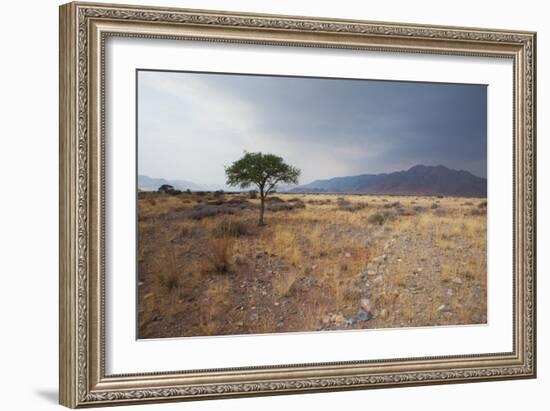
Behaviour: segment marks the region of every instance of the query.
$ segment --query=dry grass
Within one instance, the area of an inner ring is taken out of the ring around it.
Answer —
[[[213,273],[228,273],[230,270],[233,253],[234,240],[227,236],[216,238],[211,238],[208,243],[208,247],[206,253],[206,259],[207,263],[205,271]]]
[[[289,270],[277,274],[272,281],[272,285],[273,289],[277,296],[281,297],[285,297],[289,295],[293,289],[294,284],[295,285],[298,278],[298,272],[295,270]]]
[[[245,222],[241,220],[233,219],[223,219],[217,223],[216,227],[212,231],[212,235],[216,237],[239,237],[248,235],[252,233],[252,229],[250,225]]]
[[[139,193],[139,300],[138,312],[140,337],[210,335],[354,328],[371,328],[482,323],[486,321],[486,202],[478,199],[392,196],[374,196],[315,194],[301,195],[279,194],[272,197],[265,215],[267,226],[257,228],[258,199],[248,195],[183,194],[178,196],[150,193]],[[353,322],[363,298],[371,300],[373,309],[369,321]]]

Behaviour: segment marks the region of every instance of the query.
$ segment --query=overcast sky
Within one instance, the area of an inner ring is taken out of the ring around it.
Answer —
[[[138,173],[154,177],[185,180],[200,184],[225,184],[224,168],[242,156],[244,151],[273,153],[282,156],[286,161],[302,170],[300,184],[331,177],[397,171],[407,169],[414,165],[444,165],[451,168],[467,170],[478,176],[486,177],[487,153],[487,111],[486,86],[361,80],[190,73],[178,72],[138,71]]]

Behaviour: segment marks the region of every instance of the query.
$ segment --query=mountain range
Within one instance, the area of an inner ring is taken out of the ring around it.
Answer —
[[[315,181],[304,185],[291,187],[279,187],[278,192],[311,193],[349,193],[372,194],[419,195],[431,195],[477,197],[485,197],[487,193],[487,179],[476,176],[467,171],[450,169],[442,165],[434,166],[416,165],[407,170],[389,173],[375,174],[365,174],[353,176],[347,176]],[[179,190],[205,191],[228,190],[224,185],[201,185],[185,180],[172,180],[161,178],[154,178],[144,175],[138,175],[138,188],[143,191],[156,191],[162,184],[168,184]],[[244,191],[239,189],[231,189],[231,191]]]
[[[487,179],[476,176],[467,171],[450,169],[442,165],[434,166],[416,165],[407,170],[389,173],[375,174],[366,174],[354,176],[338,177],[325,180],[316,180],[308,184],[296,187],[291,191],[305,193],[353,193],[376,194],[417,195],[432,195],[478,197],[485,197],[487,193]]]
[[[138,175],[138,188],[143,191],[156,191],[161,186],[166,184],[171,185],[176,189],[184,191],[188,189],[195,191],[203,191],[207,189],[202,186],[188,181],[182,180],[170,180],[162,178],[154,178],[144,175]]]

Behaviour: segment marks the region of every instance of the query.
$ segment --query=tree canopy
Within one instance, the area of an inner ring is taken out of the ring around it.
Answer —
[[[290,184],[297,184],[300,170],[285,163],[282,157],[272,154],[264,154],[260,152],[254,153],[245,152],[245,155],[240,159],[234,162],[231,166],[226,168],[227,184],[231,186],[237,186],[244,189],[255,185],[261,192],[269,193],[275,190],[276,186],[281,183]]]
[[[236,186],[244,189],[253,186],[257,187],[260,194],[261,205],[260,212],[260,224],[263,224],[264,201],[268,194],[274,191],[278,184],[297,184],[300,173],[299,169],[285,163],[282,157],[272,154],[265,154],[260,152],[254,153],[245,152],[244,156],[225,169],[227,178],[227,184],[230,186]]]

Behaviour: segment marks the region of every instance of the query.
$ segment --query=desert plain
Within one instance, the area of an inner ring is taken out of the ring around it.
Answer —
[[[138,338],[180,337],[411,327],[477,324],[487,323],[487,272],[486,199],[461,197],[275,193],[266,199],[265,226],[258,226],[259,201],[253,193],[185,192],[174,195],[156,192],[138,192]]]

